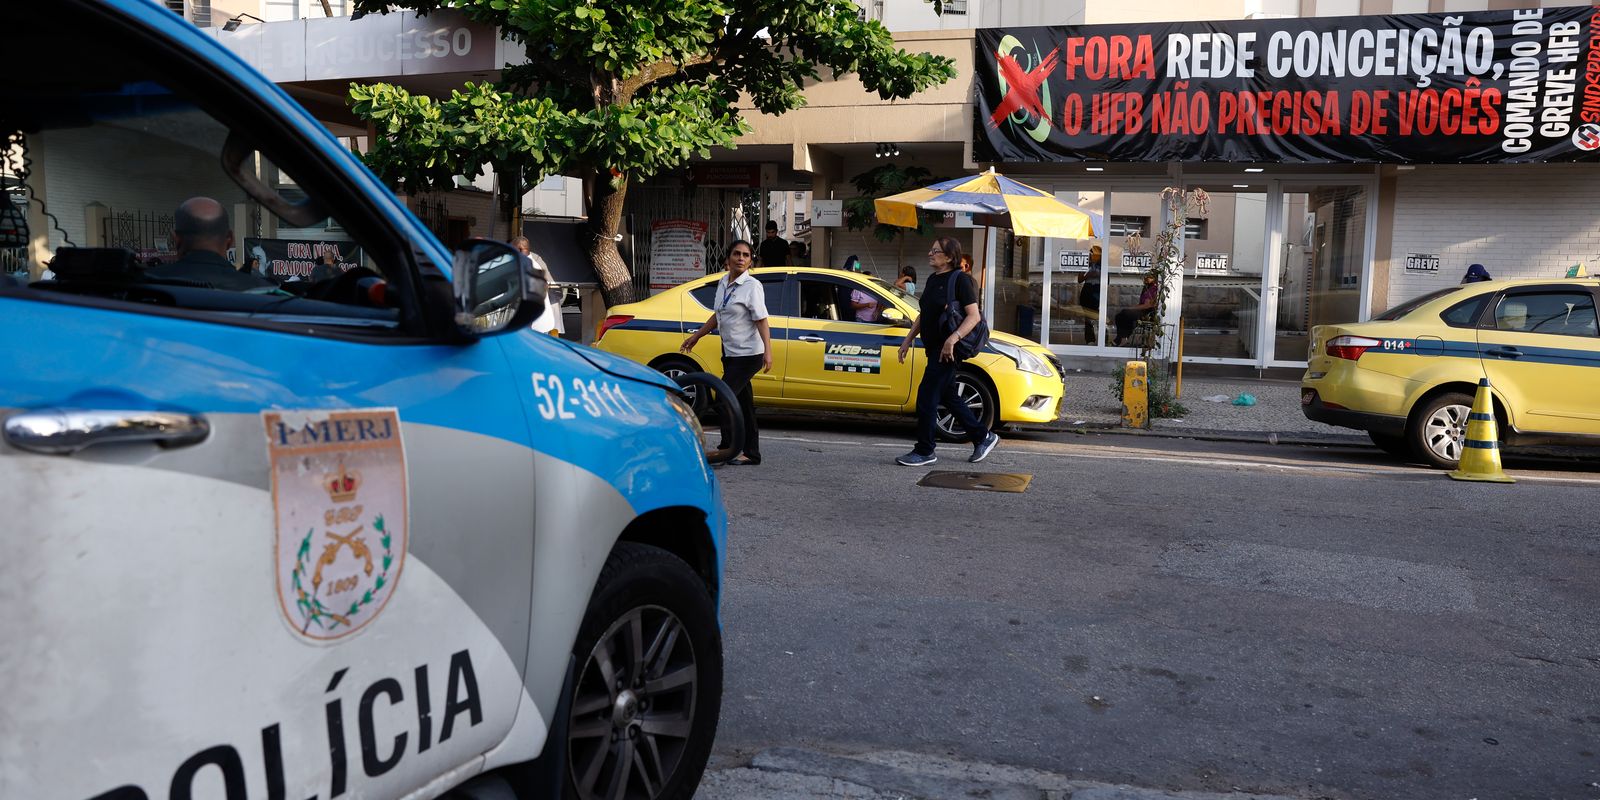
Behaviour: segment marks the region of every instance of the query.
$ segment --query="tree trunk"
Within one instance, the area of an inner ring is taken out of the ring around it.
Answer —
[[[613,188],[609,171],[600,169],[590,178],[588,216],[591,235],[586,248],[590,261],[600,281],[602,294],[608,307],[619,304],[632,302],[636,299],[630,269],[622,259],[618,246],[618,237],[627,187],[626,177],[620,179],[618,187]]]

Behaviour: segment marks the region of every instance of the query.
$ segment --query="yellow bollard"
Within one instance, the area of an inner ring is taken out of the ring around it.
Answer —
[[[1184,326],[1184,319],[1180,316],[1178,324],[1177,339],[1176,380],[1175,379],[1174,399],[1181,399],[1182,385],[1183,361]]]
[[[1515,483],[1514,479],[1506,475],[1502,469],[1496,423],[1493,411],[1489,380],[1482,377],[1476,392],[1467,425],[1464,446],[1457,470],[1450,472],[1449,477],[1456,480],[1508,483]]]
[[[1123,407],[1122,422],[1125,427],[1138,428],[1149,428],[1147,366],[1145,362],[1136,360],[1126,362],[1123,383]]]

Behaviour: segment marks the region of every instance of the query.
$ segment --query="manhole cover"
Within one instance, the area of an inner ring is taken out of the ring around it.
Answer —
[[[1031,474],[986,473],[968,472],[934,471],[926,474],[918,485],[941,488],[1018,493],[1025,492],[1031,482]]]

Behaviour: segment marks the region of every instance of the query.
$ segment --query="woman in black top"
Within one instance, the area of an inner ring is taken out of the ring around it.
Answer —
[[[976,281],[957,267],[962,257],[961,247],[954,239],[943,237],[936,240],[927,257],[934,273],[927,281],[920,297],[920,312],[898,350],[901,364],[921,332],[927,359],[917,396],[918,438],[913,451],[896,459],[897,463],[908,466],[935,464],[936,419],[941,402],[960,422],[975,448],[969,462],[983,461],[999,442],[999,437],[986,429],[954,392],[954,379],[959,362],[955,354],[955,344],[981,321]],[[951,298],[957,300],[963,316],[952,331],[942,317]]]

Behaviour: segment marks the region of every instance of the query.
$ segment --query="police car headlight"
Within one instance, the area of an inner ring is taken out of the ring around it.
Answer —
[[[989,344],[1002,354],[1016,362],[1018,369],[1028,373],[1048,377],[1052,375],[1048,365],[1044,360],[1033,353],[1020,347],[1006,343],[991,340]]]
[[[669,393],[669,398],[673,407],[684,421],[687,426],[693,431],[697,439],[703,437],[703,427],[692,405],[678,393]]]

